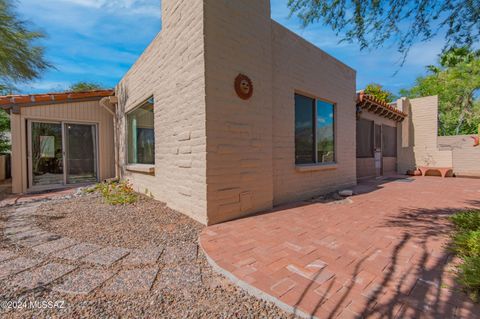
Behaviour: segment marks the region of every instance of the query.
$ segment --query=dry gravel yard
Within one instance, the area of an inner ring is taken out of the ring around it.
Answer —
[[[125,206],[108,206],[96,193],[67,199],[56,200],[40,204],[27,204],[0,209],[1,222],[0,265],[0,301],[65,301],[61,309],[36,308],[32,309],[0,309],[1,318],[47,317],[60,318],[98,317],[103,318],[286,318],[292,317],[275,306],[250,296],[214,272],[197,246],[198,235],[204,226],[150,199],[143,198],[137,203]]]

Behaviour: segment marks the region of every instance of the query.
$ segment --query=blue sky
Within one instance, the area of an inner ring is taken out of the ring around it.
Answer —
[[[117,83],[150,42],[161,29],[161,17],[160,0],[17,0],[17,10],[23,19],[28,21],[32,27],[46,33],[48,37],[39,42],[46,47],[47,59],[56,67],[44,74],[42,78],[19,86],[23,93],[30,93],[65,90],[72,83],[79,81],[93,81],[111,88]],[[296,18],[289,18],[289,11],[286,5],[287,0],[271,0],[273,19],[310,41],[333,56],[357,70],[357,89],[363,88],[369,82],[377,82],[396,93],[399,89],[411,86],[416,77],[425,73],[425,66],[434,63],[443,46],[442,38],[438,38],[426,43],[419,43],[413,47],[404,66],[400,68],[398,62],[401,57],[394,47],[385,47],[371,51],[359,51],[357,44],[338,43],[339,38],[327,27],[317,23],[304,29]]]

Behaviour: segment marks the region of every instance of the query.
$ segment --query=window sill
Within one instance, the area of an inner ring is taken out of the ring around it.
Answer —
[[[333,163],[331,164],[300,164],[295,166],[296,171],[301,172],[324,171],[331,170],[336,170],[338,166],[338,164],[337,163]]]
[[[155,173],[155,167],[154,165],[146,164],[128,164],[130,165],[126,165],[125,168],[128,171],[145,174],[154,175]]]

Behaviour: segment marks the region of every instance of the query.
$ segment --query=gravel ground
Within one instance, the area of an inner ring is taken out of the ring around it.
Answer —
[[[187,318],[294,318],[274,305],[254,298],[232,284],[228,280],[214,272],[200,249],[193,261],[178,259],[174,263],[165,261],[165,255],[160,258],[160,271],[152,288],[148,293],[107,295],[99,289],[88,295],[72,295],[59,293],[51,289],[50,285],[31,290],[20,289],[15,286],[14,280],[0,280],[0,301],[8,300],[39,301],[64,301],[64,309],[42,309],[0,310],[0,318]],[[203,226],[189,218],[170,209],[160,203],[144,197],[134,205],[113,207],[104,204],[98,195],[91,194],[71,199],[51,201],[42,205],[38,211],[37,222],[41,228],[81,241],[97,244],[131,248],[140,248],[156,246],[174,247],[180,251],[185,247],[197,245],[198,234]],[[17,246],[5,239],[2,231],[0,247],[30,258],[41,257],[32,250]],[[0,227],[4,228],[5,218],[9,208],[2,208],[0,212]],[[114,270],[119,271],[123,266],[119,262]]]
[[[104,203],[102,197],[97,194],[90,194],[85,196],[78,197],[68,200],[44,203],[38,211],[38,218],[41,228],[57,234],[96,244],[130,248],[143,248],[149,246],[169,246],[197,242],[198,235],[204,226],[190,218],[169,208],[163,203],[141,196],[139,201],[133,204],[124,206],[120,205],[113,206]]]

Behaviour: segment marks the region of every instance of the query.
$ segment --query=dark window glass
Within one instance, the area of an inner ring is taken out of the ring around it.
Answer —
[[[317,100],[297,94],[295,96],[295,158],[296,164],[331,163],[335,161],[335,147],[334,136],[335,114],[335,106],[328,102]]]
[[[314,131],[314,100],[304,96],[296,94],[295,97],[295,159],[297,164],[315,163]]]
[[[357,134],[357,158],[370,158],[374,157],[374,122],[370,120],[360,119],[357,122],[357,126],[356,130]]]
[[[317,123],[316,132],[317,154],[317,163],[331,163],[335,161],[334,129],[334,105],[325,101],[317,100]]]
[[[397,132],[396,127],[392,127],[384,125],[383,126],[382,130],[383,144],[382,155],[385,157],[396,157],[397,155]]]
[[[128,148],[128,160],[129,164],[154,164],[155,154],[154,122],[154,103],[153,98],[151,98],[133,111],[127,114]]]

